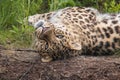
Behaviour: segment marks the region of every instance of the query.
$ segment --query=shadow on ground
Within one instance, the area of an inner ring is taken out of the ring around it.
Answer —
[[[29,51],[23,51],[7,50],[4,48],[0,46],[0,80],[120,80],[120,57],[110,56],[103,57],[81,56],[68,59],[64,60],[53,61],[48,63],[43,63],[40,61],[40,57],[39,57],[38,53],[33,52]]]

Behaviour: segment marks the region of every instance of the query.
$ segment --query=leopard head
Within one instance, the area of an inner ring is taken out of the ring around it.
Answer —
[[[41,47],[46,46],[44,48],[40,49],[39,49],[40,47],[39,45],[39,48],[37,46],[37,50],[38,49],[42,51],[54,53],[57,53],[71,50],[75,51],[75,50],[79,51],[77,50],[81,50],[82,47],[81,44],[77,39],[79,37],[77,33],[76,35],[73,30],[73,33],[72,30],[67,28],[67,26],[56,25],[51,23],[52,22],[41,20],[38,21],[38,22],[34,24],[35,32],[35,34],[38,40],[39,41],[37,42],[42,41],[42,43],[40,45],[44,45]]]

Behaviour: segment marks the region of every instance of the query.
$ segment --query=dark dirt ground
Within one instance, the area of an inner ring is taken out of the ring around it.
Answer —
[[[37,53],[30,51],[23,51],[7,50],[1,46],[0,47],[0,80],[120,80],[120,57],[112,56],[97,56],[99,57],[92,56],[81,56],[67,59],[63,60],[51,61],[53,62],[45,63],[41,62],[38,53]]]

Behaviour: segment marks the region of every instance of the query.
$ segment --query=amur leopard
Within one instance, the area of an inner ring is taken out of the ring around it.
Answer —
[[[117,49],[120,49],[120,14],[103,14],[101,13],[97,10],[93,8],[85,7],[66,7],[68,8],[60,9],[60,10],[42,14],[37,14],[28,17],[28,23],[34,27],[35,29],[35,36],[36,34],[35,45],[36,49],[37,49],[42,57],[41,61],[42,60],[44,62],[49,62],[53,60],[60,59],[69,58],[67,57],[77,56],[83,54],[96,55],[100,55],[104,54],[106,55],[110,54]]]

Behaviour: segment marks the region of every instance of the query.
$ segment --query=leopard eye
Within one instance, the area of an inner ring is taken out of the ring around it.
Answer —
[[[60,39],[64,38],[64,36],[62,35],[56,35],[56,37]]]

